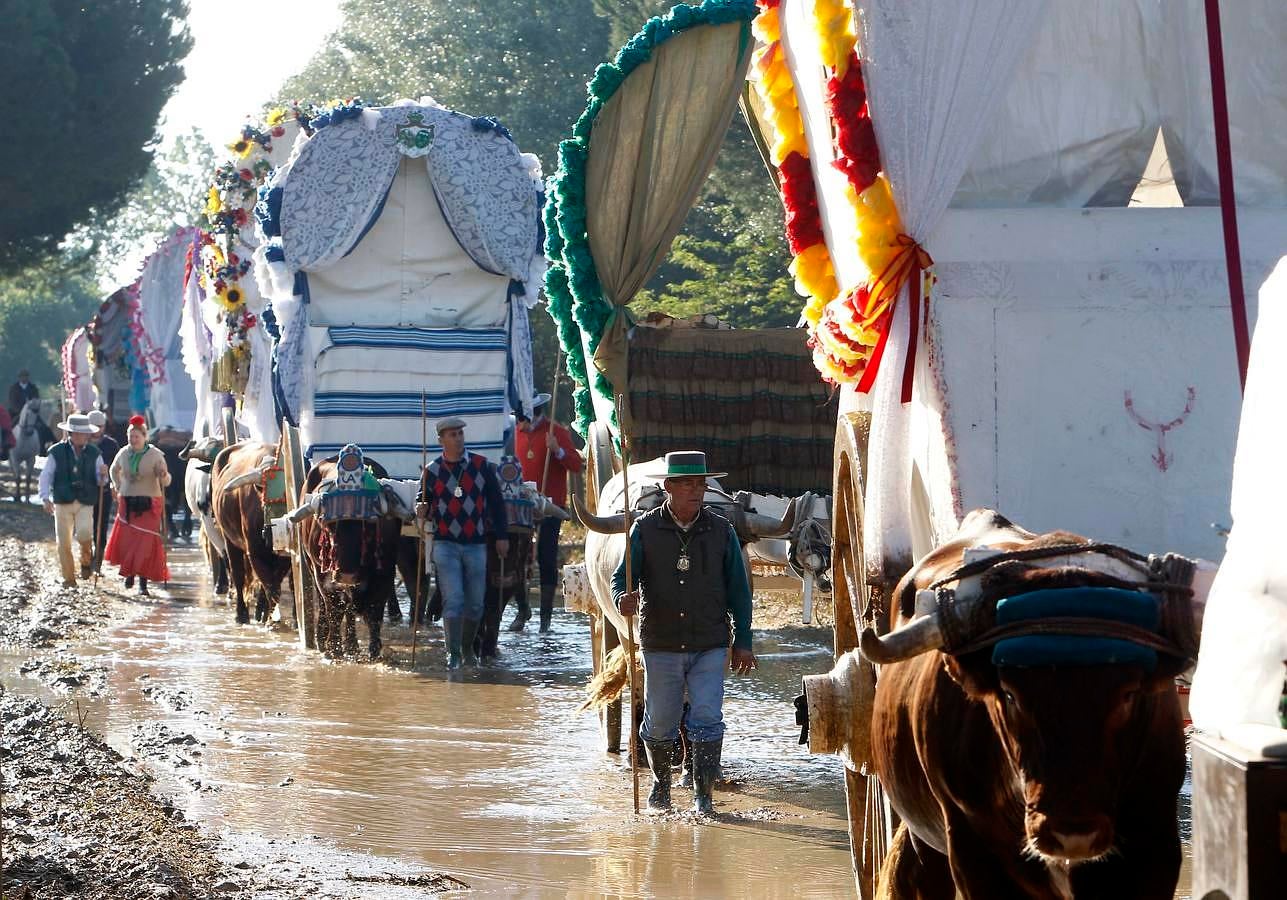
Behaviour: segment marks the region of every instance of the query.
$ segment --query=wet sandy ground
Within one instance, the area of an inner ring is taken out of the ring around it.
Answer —
[[[839,764],[810,756],[796,743],[791,702],[802,674],[826,668],[828,632],[816,629],[767,633],[760,638],[761,669],[754,678],[729,680],[726,782],[716,790],[720,817],[700,822],[683,812],[660,821],[633,816],[626,758],[602,753],[596,717],[573,712],[589,670],[586,620],[557,611],[552,635],[502,633],[500,665],[452,677],[442,668],[441,629],[421,630],[418,669],[327,661],[296,651],[294,630],[236,626],[224,601],[210,598],[191,550],[172,554],[175,581],[151,604],[112,599],[119,624],[100,630],[88,619],[77,640],[36,654],[8,651],[2,660],[4,681],[13,689],[56,697],[75,690],[85,727],[158,779],[156,788],[182,817],[222,837],[224,858],[243,867],[234,883],[258,895],[282,895],[281,875],[298,872],[303,895],[393,896],[388,878],[448,872],[480,894],[496,896],[844,896],[852,891]],[[411,630],[385,625],[389,656],[403,662]],[[445,885],[439,882],[395,895],[408,896]],[[689,794],[677,788],[677,802],[687,805]]]
[[[502,633],[499,665],[454,676],[444,671],[440,628],[421,629],[416,670],[409,669],[410,628],[385,625],[386,664],[332,663],[298,651],[294,629],[234,625],[230,606],[209,594],[194,551],[179,545],[170,556],[175,580],[148,603],[125,595],[117,578],[104,578],[98,590],[58,591],[47,544],[28,545],[15,560],[12,539],[0,551],[0,604],[20,614],[0,617],[0,673],[7,688],[54,705],[74,726],[12,694],[5,697],[5,720],[28,719],[26,747],[5,728],[5,834],[26,830],[32,839],[18,863],[74,852],[57,862],[74,874],[87,857],[128,880],[129,892],[36,891],[31,896],[410,897],[466,886],[483,896],[853,896],[839,762],[810,756],[797,744],[791,701],[802,675],[829,667],[828,630],[786,629],[756,635],[761,668],[752,678],[729,678],[724,782],[716,790],[718,818],[702,821],[682,811],[660,820],[633,816],[626,758],[601,753],[597,718],[574,710],[589,672],[585,619],[558,611],[552,635]],[[94,830],[84,828],[85,801],[74,791],[22,794],[32,777],[68,778],[80,756],[102,762],[90,775],[120,781],[107,808],[147,823],[156,853],[139,861],[139,835],[121,831],[117,845],[87,853]],[[13,887],[13,855],[5,853],[7,887]],[[48,833],[70,831],[75,839],[50,840]],[[675,788],[682,809],[690,794]]]

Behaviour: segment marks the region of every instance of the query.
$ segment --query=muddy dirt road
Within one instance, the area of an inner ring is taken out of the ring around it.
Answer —
[[[801,674],[826,669],[829,633],[818,629],[763,632],[756,636],[762,666],[753,678],[729,678],[724,783],[716,790],[717,820],[701,823],[682,813],[660,821],[632,817],[626,760],[600,753],[597,720],[574,711],[589,670],[585,619],[558,611],[550,635],[502,633],[500,665],[452,677],[443,669],[441,629],[421,630],[418,669],[406,666],[411,630],[385,625],[386,664],[328,663],[297,651],[291,628],[236,627],[230,607],[210,597],[193,549],[173,548],[174,581],[149,603],[122,596],[119,579],[106,577],[98,590],[59,591],[41,519],[0,509],[0,604],[5,721],[25,720],[21,734],[6,726],[4,758],[5,896],[61,896],[269,896],[404,897],[463,887],[483,896],[847,896],[852,888],[839,763],[811,756],[796,743],[791,704]],[[131,802],[149,811],[136,828],[109,829],[93,823],[124,821]],[[69,785],[107,780],[107,795],[91,803]],[[111,876],[124,890],[94,893],[87,885]]]

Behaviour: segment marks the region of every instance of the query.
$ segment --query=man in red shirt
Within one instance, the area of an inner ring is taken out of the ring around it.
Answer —
[[[537,483],[539,492],[561,507],[567,508],[567,477],[569,472],[582,472],[583,459],[574,445],[568,428],[552,421],[543,413],[550,402],[550,393],[539,393],[531,403],[536,420],[529,420],[520,412],[517,417],[516,453],[521,462],[524,480]],[[558,573],[558,542],[562,521],[551,515],[540,520],[537,542],[537,558],[540,575],[540,632],[549,632]],[[513,632],[521,631],[531,615],[530,607],[521,605],[509,629]]]

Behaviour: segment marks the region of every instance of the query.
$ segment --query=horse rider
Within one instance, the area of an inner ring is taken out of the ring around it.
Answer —
[[[24,406],[32,399],[39,399],[39,391],[36,385],[30,381],[28,369],[21,369],[17,374],[17,381],[10,386],[8,394],[8,410],[12,421],[16,422]],[[55,437],[47,424],[42,417],[38,417],[36,425],[42,448],[54,442]]]
[[[107,538],[111,525],[113,502],[111,493],[99,491],[93,514],[95,525],[93,567],[94,573],[101,574],[101,566]],[[120,448],[119,444],[108,432],[109,417],[102,410],[93,409],[86,415],[90,422],[96,428],[96,433],[91,439],[91,443],[98,447],[104,465],[108,467],[109,471]]]
[[[73,413],[59,427],[66,437],[50,448],[39,478],[38,494],[46,512],[54,516],[57,552],[63,579],[62,587],[75,587],[77,582],[72,552],[73,539],[79,543],[80,578],[90,578],[92,562],[93,509],[107,472],[98,448],[89,441],[95,430],[87,416]]]
[[[149,596],[148,581],[169,581],[169,575],[163,539],[164,493],[172,479],[163,452],[147,442],[148,430],[143,416],[135,415],[130,418],[127,430],[127,446],[117,453],[111,468],[111,477],[117,509],[104,557],[108,563],[117,565],[128,590],[134,586],[135,577],[139,577],[139,595]]]
[[[718,773],[725,727],[722,712],[725,665],[740,675],[756,667],[751,638],[752,602],[749,580],[738,538],[731,523],[703,505],[707,478],[725,474],[707,471],[705,454],[699,451],[668,452],[663,485],[667,497],[663,504],[642,515],[630,530],[629,551],[636,586],[627,592],[624,557],[613,577],[613,599],[623,616],[640,615],[639,639],[644,665],[644,712],[641,732],[654,780],[647,804],[650,811],[669,810],[672,756],[687,696],[690,704],[686,725],[694,757],[694,812],[712,815],[712,787]],[[730,656],[730,615],[732,620],[732,648]]]
[[[422,473],[416,508],[418,519],[432,521],[432,558],[443,599],[443,620],[449,669],[459,669],[463,663],[477,664],[473,643],[483,617],[487,577],[487,540],[494,535],[496,552],[503,557],[509,552],[506,512],[496,467],[483,456],[466,451],[464,432],[466,422],[456,416],[439,420],[435,425],[442,452]]]
[[[573,443],[569,429],[549,419],[541,410],[548,405],[552,395],[542,392],[534,397],[531,405],[536,419],[530,420],[520,412],[517,416],[516,452],[521,462],[524,480],[536,483],[539,492],[561,507],[566,508],[568,473],[583,471],[583,459]],[[537,557],[540,579],[540,630],[543,634],[550,629],[555,591],[559,573],[559,535],[563,520],[555,516],[544,516],[540,522],[537,539]],[[524,598],[520,598],[519,608],[509,630],[513,632],[521,631],[532,613]]]

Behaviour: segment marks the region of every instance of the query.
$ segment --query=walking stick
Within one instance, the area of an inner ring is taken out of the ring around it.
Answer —
[[[103,484],[98,483],[98,503],[96,509],[94,539],[94,547],[95,551],[92,558],[93,567],[92,586],[96,590],[102,558],[105,554],[102,545],[102,523],[104,500]]]
[[[637,736],[634,715],[634,710],[638,697],[637,672],[635,661],[634,615],[627,615],[627,651],[630,679],[630,698],[629,758],[631,770],[634,813],[639,814],[639,789],[637,757]],[[622,467],[626,545],[624,557],[624,569],[626,593],[633,591],[631,533],[631,505],[628,479],[629,455],[622,411],[624,395],[618,394],[616,398],[616,408],[622,455]]]
[[[558,392],[559,374],[562,363],[562,348],[560,344],[557,352],[548,417],[549,423],[546,434],[554,434],[555,416]],[[547,487],[548,471],[553,450],[546,444],[542,478],[539,488],[541,493],[548,496]],[[620,422],[620,414],[618,416]]]
[[[412,600],[413,640],[411,655],[411,664],[414,669],[417,645],[419,609],[425,564],[424,555],[425,544],[423,522],[417,515],[417,567],[415,587],[415,595]],[[426,467],[427,443],[427,427],[426,394],[422,388],[422,464],[420,476],[422,487],[424,483],[424,472]]]

